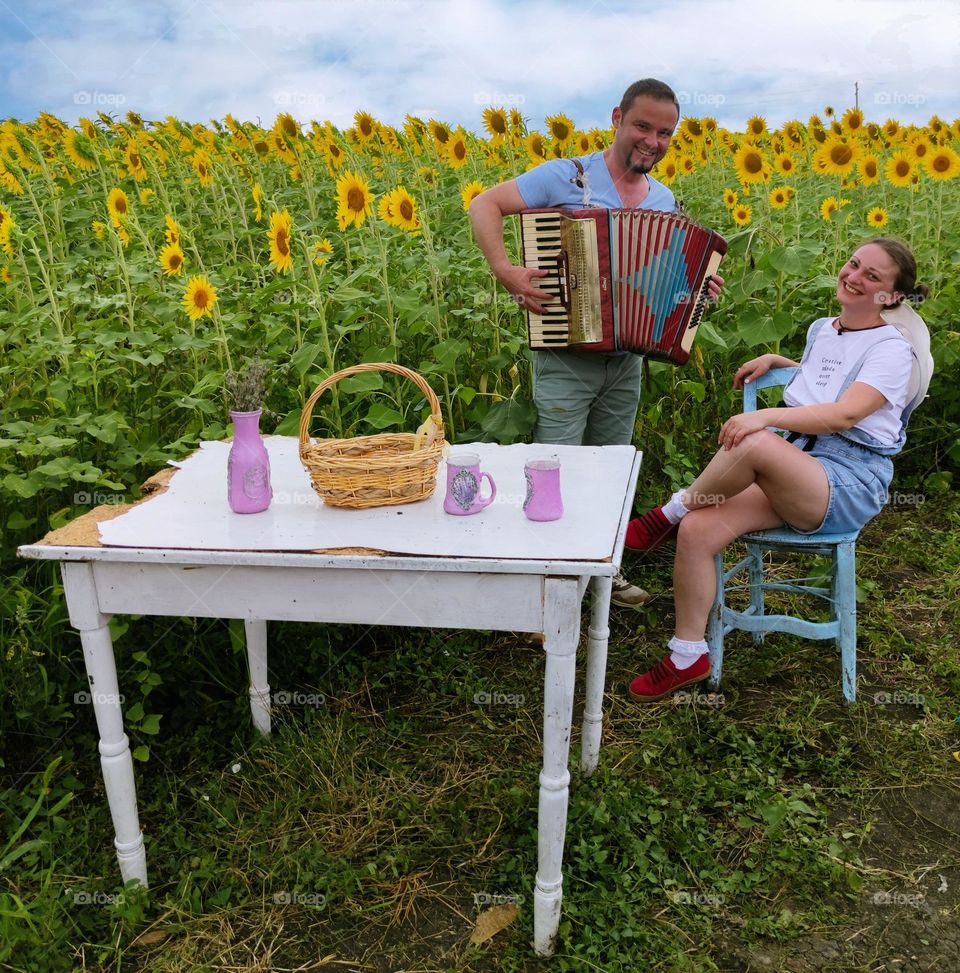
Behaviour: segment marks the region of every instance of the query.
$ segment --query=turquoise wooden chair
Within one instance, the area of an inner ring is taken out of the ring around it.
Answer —
[[[731,630],[751,631],[755,645],[761,645],[768,632],[783,632],[810,639],[833,640],[840,653],[843,695],[850,704],[856,699],[856,611],[855,544],[859,531],[805,536],[785,527],[744,534],[739,538],[746,546],[746,556],[730,569],[725,569],[722,552],[716,556],[717,595],[709,617],[707,636],[711,667],[710,686],[718,688],[722,672],[724,638]],[[770,551],[814,554],[830,558],[829,587],[824,586],[821,576],[781,581],[766,580],[764,569],[764,554]],[[830,620],[817,622],[790,615],[766,613],[765,594],[772,591],[812,595],[829,602]],[[758,389],[786,385],[796,368],[776,368],[744,387],[744,412],[756,410]],[[726,604],[728,593],[747,590],[750,604],[742,611],[733,610]],[[745,585],[737,576],[747,571]]]

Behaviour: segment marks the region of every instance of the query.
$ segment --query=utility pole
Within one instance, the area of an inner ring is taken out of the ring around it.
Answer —
[[[855,87],[855,100],[854,109],[858,109],[859,105],[858,104],[858,98],[859,82],[855,82],[854,89]]]

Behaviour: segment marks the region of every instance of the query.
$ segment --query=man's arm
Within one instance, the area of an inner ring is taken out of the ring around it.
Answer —
[[[550,300],[552,295],[536,286],[535,280],[546,275],[545,271],[512,265],[507,257],[503,237],[503,217],[518,213],[527,207],[514,180],[508,180],[489,189],[474,198],[470,206],[469,213],[475,239],[496,278],[523,306],[537,314],[545,313],[541,302]]]

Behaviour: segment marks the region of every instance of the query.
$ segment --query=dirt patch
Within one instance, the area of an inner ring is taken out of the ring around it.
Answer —
[[[865,811],[874,826],[861,852],[866,881],[856,904],[849,910],[842,925],[817,930],[787,943],[752,949],[729,944],[715,959],[723,973],[757,973],[763,971],[794,973],[956,973],[960,968],[960,786],[944,783],[920,787],[880,790]]]

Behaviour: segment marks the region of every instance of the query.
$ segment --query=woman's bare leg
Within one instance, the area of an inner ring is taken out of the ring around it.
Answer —
[[[725,503],[756,482],[783,521],[805,530],[818,528],[825,515],[829,498],[829,488],[825,470],[817,460],[775,434],[764,429],[748,436],[737,446],[729,450],[722,449],[717,452],[704,470],[684,493],[683,503],[691,510]]]
[[[680,523],[674,567],[675,635],[680,639],[697,642],[705,638],[707,620],[716,594],[716,577],[714,556],[742,534],[748,531],[780,526],[783,521],[758,485],[753,484],[722,505],[691,510]]]

